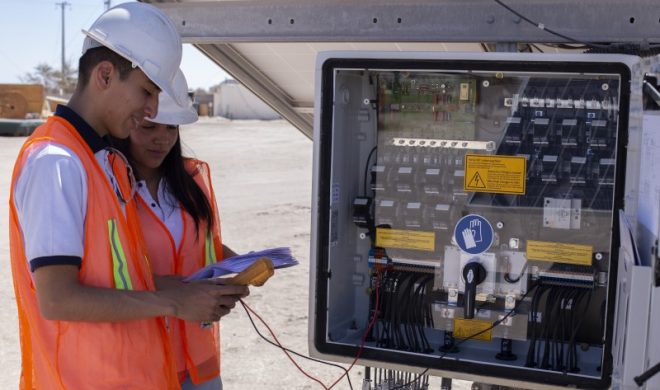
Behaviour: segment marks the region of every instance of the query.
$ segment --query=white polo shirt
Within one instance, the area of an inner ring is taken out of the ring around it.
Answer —
[[[41,266],[64,264],[80,266],[84,252],[84,226],[87,204],[87,175],[79,158],[68,147],[52,142],[43,142],[29,147],[25,163],[17,180],[14,192],[14,201],[22,231],[26,257],[32,271]],[[84,120],[68,107],[59,105],[55,115],[63,118],[73,125],[90,147],[115,191],[119,191],[108,161],[108,141],[97,134]]]
[[[177,250],[179,249],[183,234],[183,219],[179,202],[174,196],[169,189],[165,178],[161,178],[159,182],[157,193],[157,199],[153,199],[144,180],[138,182],[137,194],[142,198],[147,205],[167,228],[175,244]]]

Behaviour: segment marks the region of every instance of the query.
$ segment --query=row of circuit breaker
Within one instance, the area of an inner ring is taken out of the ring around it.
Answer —
[[[590,119],[584,120],[580,118],[551,118],[540,116],[527,117],[523,116],[510,116],[506,121],[508,128],[504,141],[507,144],[521,145],[523,150],[531,148],[571,148],[583,151],[590,149],[605,149],[614,147],[615,139],[614,135],[616,124],[604,119]],[[535,114],[543,114],[540,110]]]
[[[544,197],[553,197],[581,199],[584,207],[591,209],[606,210],[611,208],[615,171],[615,160],[594,154],[583,157],[565,153],[558,155],[537,155],[527,156],[528,162],[525,194],[516,196],[476,193],[470,197],[464,190],[464,160],[465,150],[442,149],[438,148],[431,151],[412,147],[392,147],[384,149],[371,169],[369,187],[376,195],[375,212],[376,224],[397,227],[447,230],[451,205],[468,202],[472,204],[525,207],[543,207]]]
[[[397,228],[445,230],[449,229],[451,205],[461,194],[464,199],[466,194],[463,190],[464,175],[463,165],[465,151],[460,151],[453,149],[386,146],[378,154],[377,163],[371,167],[370,189],[375,192],[375,222],[377,226],[386,226]]]
[[[556,196],[580,198],[588,209],[609,209],[614,186],[617,142],[618,110],[617,99],[611,96],[616,85],[590,80],[573,80],[562,86],[552,88],[533,78],[520,96],[516,94],[503,100],[504,106],[510,108],[510,115],[506,120],[506,127],[496,154],[525,156],[527,160],[527,189],[525,195],[517,198],[512,206],[541,207],[543,196]],[[548,96],[555,96],[561,88],[564,93],[562,98],[529,98],[526,96],[537,96],[543,91]],[[485,196],[476,196],[483,201]]]

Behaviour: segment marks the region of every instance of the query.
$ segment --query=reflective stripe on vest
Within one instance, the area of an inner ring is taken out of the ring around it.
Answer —
[[[207,266],[216,263],[217,259],[215,251],[215,248],[212,235],[210,230],[208,230],[206,235],[205,246],[205,266]]]
[[[126,259],[119,235],[116,229],[116,221],[112,219],[107,220],[108,228],[109,240],[111,248],[113,263],[113,271],[115,286],[116,289],[132,290],[133,288],[131,279],[127,269]]]

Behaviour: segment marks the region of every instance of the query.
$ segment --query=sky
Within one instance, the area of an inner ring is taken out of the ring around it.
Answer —
[[[37,64],[45,62],[56,69],[61,69],[61,8],[55,4],[64,0],[0,0],[0,83],[20,83],[20,77],[33,70]],[[70,4],[65,11],[65,59],[77,69],[77,62],[81,51],[84,35],[80,30],[89,28],[94,21],[105,9],[105,0],[65,0]],[[191,89],[203,88],[207,89],[231,77],[191,45],[184,43],[181,67]],[[128,1],[124,0],[110,0],[113,6]]]

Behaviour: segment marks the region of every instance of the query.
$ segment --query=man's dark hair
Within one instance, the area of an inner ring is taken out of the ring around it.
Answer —
[[[82,89],[88,84],[93,68],[102,61],[108,61],[119,71],[120,80],[125,80],[130,73],[134,69],[131,62],[109,49],[103,46],[87,50],[79,59],[78,72],[78,88]]]

